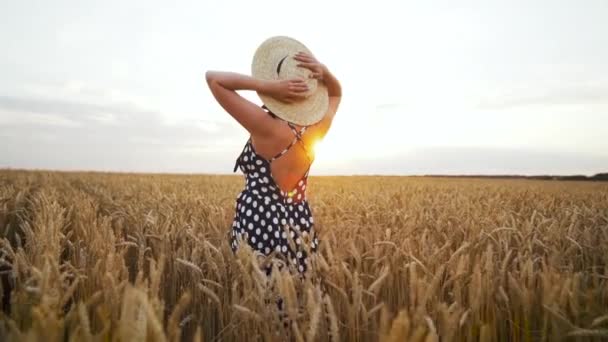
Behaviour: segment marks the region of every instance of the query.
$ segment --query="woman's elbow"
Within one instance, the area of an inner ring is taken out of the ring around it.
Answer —
[[[206,81],[210,86],[215,79],[215,73],[216,72],[208,70],[210,71],[206,71],[205,76]]]

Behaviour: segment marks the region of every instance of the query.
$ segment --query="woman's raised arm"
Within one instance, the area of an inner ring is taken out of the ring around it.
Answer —
[[[340,83],[337,79],[329,70],[325,65],[321,63],[313,56],[303,52],[299,52],[294,58],[299,62],[298,66],[306,68],[312,71],[311,77],[313,77],[324,83],[328,89],[329,103],[328,109],[323,119],[318,124],[323,136],[329,129],[336,113],[342,97],[342,91]]]
[[[262,136],[268,136],[272,134],[271,127],[267,122],[273,119],[261,108],[238,94],[236,90],[251,90],[271,96],[285,102],[292,102],[303,98],[303,93],[308,90],[304,81],[299,79],[275,81],[261,80],[245,75],[232,72],[206,71],[206,80],[213,95],[220,105],[248,131],[253,135]]]

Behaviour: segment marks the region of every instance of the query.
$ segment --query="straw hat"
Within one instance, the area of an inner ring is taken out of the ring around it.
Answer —
[[[326,86],[317,80],[309,77],[311,70],[296,66],[299,62],[292,58],[301,51],[311,54],[308,48],[298,41],[292,38],[283,36],[276,36],[268,39],[261,44],[255,52],[252,64],[252,76],[257,79],[270,80],[281,80],[299,77],[304,79],[308,86],[305,99],[291,103],[285,103],[266,95],[258,93],[265,106],[274,114],[282,119],[298,125],[305,126],[311,125],[321,120],[327,111],[328,105],[328,94]]]

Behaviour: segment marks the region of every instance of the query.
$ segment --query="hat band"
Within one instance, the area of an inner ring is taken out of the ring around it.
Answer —
[[[287,54],[286,56],[282,58],[278,64],[276,71],[277,73],[277,77],[280,73],[280,70],[282,65],[284,61],[288,56]]]

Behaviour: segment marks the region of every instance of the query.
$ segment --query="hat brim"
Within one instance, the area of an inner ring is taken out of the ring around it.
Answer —
[[[299,77],[305,80],[309,89],[305,99],[292,103],[286,103],[264,94],[258,94],[265,106],[274,114],[284,120],[303,126],[311,125],[321,120],[327,111],[329,102],[327,88],[323,83],[309,77],[311,71],[305,68],[297,66],[298,62],[291,58],[301,51],[311,54],[307,47],[293,38],[282,36],[276,36],[268,39],[261,44],[255,52],[252,64],[252,76],[257,79],[270,80],[281,80]]]

